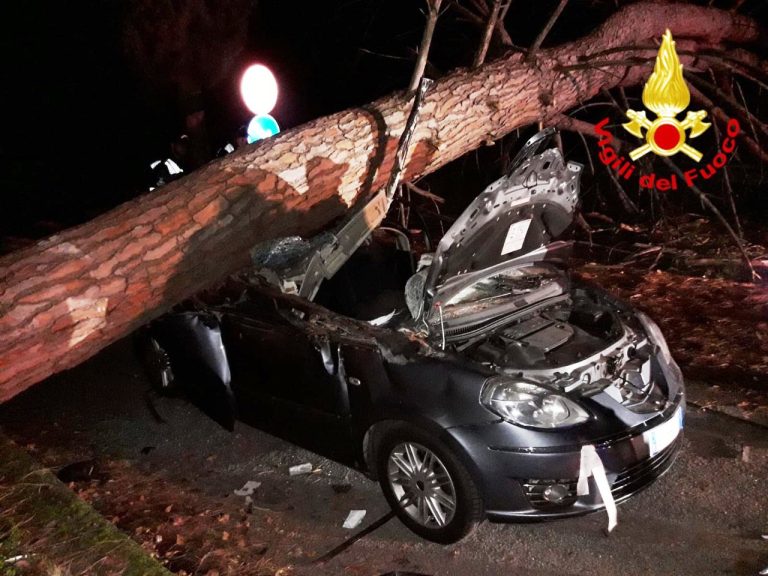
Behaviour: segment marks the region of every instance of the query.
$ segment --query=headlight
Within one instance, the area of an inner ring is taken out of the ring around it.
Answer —
[[[665,339],[658,325],[645,314],[641,312],[636,312],[637,316],[641,323],[650,341],[658,347],[666,364],[671,366],[675,363]]]
[[[577,404],[568,398],[531,383],[512,380],[502,377],[491,377],[485,384],[481,393],[481,403],[492,412],[510,422],[524,426],[547,429],[571,426],[584,422],[589,418],[588,413]]]

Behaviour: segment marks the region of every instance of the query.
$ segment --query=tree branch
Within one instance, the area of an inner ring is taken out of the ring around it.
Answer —
[[[436,24],[442,0],[427,0],[428,11],[426,24],[421,43],[418,56],[408,88],[408,92],[412,93],[416,90],[423,75],[427,63],[430,47]]]
[[[717,105],[708,97],[702,93],[699,89],[691,85],[689,89],[692,97],[703,106],[716,118],[725,124],[729,121],[729,116]],[[768,162],[768,154],[760,145],[756,140],[746,134],[741,134],[740,139],[758,159],[764,162]]]
[[[501,9],[501,0],[493,0],[493,4],[484,29],[480,44],[474,58],[472,66],[473,68],[477,68],[484,62],[492,36],[497,24]],[[506,3],[508,5],[511,0]]]
[[[690,188],[697,194],[703,204],[709,208],[721,222],[735,242],[751,274],[753,280],[761,281],[761,277],[755,270],[752,261],[747,252],[741,239],[721,212],[714,204],[705,193],[694,184],[690,184]],[[682,180],[684,177],[682,170],[673,162],[669,158],[663,157],[663,160]]]
[[[564,9],[568,2],[568,0],[560,0],[560,1],[557,7],[550,17],[544,28],[541,31],[529,49],[527,56],[527,61],[532,61],[538,50]]]

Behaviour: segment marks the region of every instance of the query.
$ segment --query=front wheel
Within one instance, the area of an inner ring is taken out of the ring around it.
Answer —
[[[470,533],[483,518],[483,503],[478,491],[467,470],[445,445],[432,435],[410,426],[402,426],[389,431],[382,439],[377,450],[377,472],[383,492],[391,507],[405,525],[419,536],[432,541],[445,544],[455,542]]]

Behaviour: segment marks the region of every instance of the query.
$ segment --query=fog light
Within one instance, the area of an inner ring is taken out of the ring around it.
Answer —
[[[546,487],[543,492],[543,498],[547,501],[553,504],[561,504],[569,495],[569,491],[568,487],[562,484],[553,484]]]

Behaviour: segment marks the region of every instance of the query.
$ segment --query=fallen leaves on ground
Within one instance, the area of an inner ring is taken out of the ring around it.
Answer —
[[[103,482],[97,480],[73,483],[72,486],[80,497],[91,504],[121,530],[131,535],[151,555],[159,560],[170,570],[182,576],[195,575],[219,576],[246,574],[274,574],[277,569],[263,556],[268,548],[260,531],[252,526],[251,518],[245,511],[217,509],[220,503],[196,490],[186,489],[157,475],[144,473],[128,461],[112,461],[105,465],[109,479]]]
[[[768,285],[741,282],[720,278],[692,277],[658,270],[654,271],[623,265],[605,265],[589,263],[581,266],[575,273],[576,277],[597,284],[649,314],[659,325],[664,333],[673,355],[680,365],[686,377],[725,387],[731,385],[750,388],[754,391],[754,397],[735,400],[750,408],[768,405]]]

